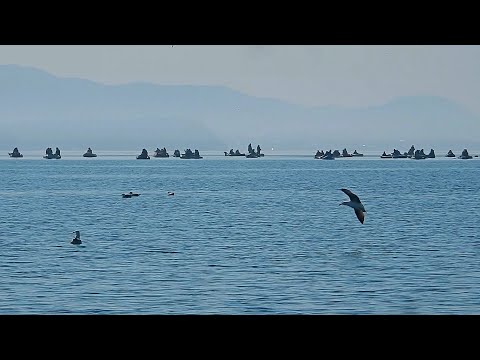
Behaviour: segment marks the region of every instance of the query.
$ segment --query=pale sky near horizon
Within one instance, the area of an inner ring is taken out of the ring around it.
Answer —
[[[275,98],[306,106],[336,105],[354,107],[365,107],[379,105],[399,96],[430,95],[449,98],[479,115],[480,111],[480,46],[434,45],[353,45],[276,45],[272,46],[224,45],[121,45],[0,45],[0,64],[14,64],[35,67],[61,77],[73,77],[87,79],[107,84],[116,84],[140,81],[164,84],[222,85],[256,96]]]

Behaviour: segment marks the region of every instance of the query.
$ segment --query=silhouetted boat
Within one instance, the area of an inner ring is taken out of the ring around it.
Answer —
[[[436,157],[435,154],[434,150],[432,148],[430,152],[428,155],[425,156],[428,158],[434,158]]]
[[[400,150],[394,149],[393,153],[391,154],[392,158],[406,158],[408,157],[407,153],[402,154],[398,151]]]
[[[86,153],[83,154],[83,157],[97,157],[97,155],[93,153],[91,148],[89,147],[86,152]]]
[[[265,155],[262,153],[259,155],[255,153],[251,153],[244,156],[247,158],[257,158],[262,157]]]
[[[314,157],[316,159],[320,159],[325,155],[322,149],[322,151],[317,150],[317,151]]]
[[[8,153],[10,157],[15,158],[21,158],[24,156],[19,152],[17,147],[16,147],[14,148],[12,153]]]
[[[261,150],[260,145],[257,145],[257,149],[255,152],[253,149],[251,143],[248,146],[248,154],[244,156],[247,158],[255,158],[262,157],[265,155],[261,153]]]
[[[333,155],[331,150],[330,150],[326,152],[325,153],[320,159],[325,160],[334,160],[335,158],[335,156]]]
[[[345,147],[342,152],[342,157],[352,157],[353,155],[348,153],[348,152]]]
[[[225,156],[245,156],[245,153],[239,153],[241,152],[237,149],[234,153],[233,149],[229,149],[231,150],[227,153],[228,152],[224,151]]]
[[[150,156],[149,158],[148,153],[146,149],[143,149],[141,154],[136,157],[138,159],[150,159]]]
[[[51,148],[47,148],[46,151],[46,156],[43,156],[43,158],[48,159],[61,159],[61,156],[60,151],[58,147],[56,147],[56,151],[54,154]]]
[[[469,154],[467,150],[468,149],[464,149],[462,152],[462,155],[458,157],[460,158],[458,159],[471,159],[474,158],[470,155]]]
[[[165,147],[162,149],[157,148],[154,153],[153,157],[160,158],[168,158],[169,156],[169,154],[167,152]]]
[[[428,155],[424,154],[424,150],[422,149],[420,150],[415,150],[414,157],[413,155],[412,159],[420,160],[418,159],[426,159]]]
[[[453,150],[449,150],[447,154],[446,153],[445,157],[455,158],[456,157],[454,153],[451,151]]]
[[[204,157],[200,156],[200,155],[198,150],[196,148],[194,153],[193,151],[192,153],[191,149],[186,149],[184,154],[183,154],[179,157],[182,159],[201,159]]]

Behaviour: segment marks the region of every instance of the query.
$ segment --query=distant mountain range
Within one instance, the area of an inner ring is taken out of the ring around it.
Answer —
[[[221,86],[160,85],[148,83],[131,83],[123,85],[106,85],[86,80],[71,78],[60,78],[38,69],[13,65],[0,65],[0,144],[7,149],[18,146],[20,150],[54,148],[58,145],[62,150],[91,149],[129,150],[146,148],[150,151],[158,147],[166,147],[168,151],[190,149],[227,151],[232,148],[245,151],[249,143],[266,148],[305,150],[313,152],[318,149],[351,148],[367,144],[391,150],[404,138],[406,151],[413,143],[418,149],[438,146],[460,148],[479,145],[480,117],[449,99],[431,96],[402,97],[380,106],[353,108],[331,106],[323,107],[308,107],[292,104],[279,100],[252,96]]]

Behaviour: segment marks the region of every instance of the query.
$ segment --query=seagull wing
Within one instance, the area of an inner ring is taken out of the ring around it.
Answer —
[[[363,224],[364,222],[364,212],[358,209],[354,209],[356,215],[359,221]]]
[[[347,195],[348,195],[351,201],[354,202],[360,203],[359,197],[350,191],[350,190],[342,188],[343,189],[339,189],[342,191]]]

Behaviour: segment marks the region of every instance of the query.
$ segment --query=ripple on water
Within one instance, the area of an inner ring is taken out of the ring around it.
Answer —
[[[325,162],[287,157],[260,161],[213,159],[194,162],[177,161],[141,163],[134,160],[97,159],[93,162],[72,159],[55,164],[25,159],[22,163],[0,160],[0,186],[4,189],[0,208],[5,216],[0,225],[0,245],[3,251],[0,266],[0,312],[9,314],[297,314],[410,314],[479,313],[480,301],[478,259],[480,255],[480,224],[475,220],[480,213],[480,162],[427,161],[423,162],[370,160]],[[358,194],[368,211],[363,225],[358,222],[353,211],[337,204],[346,199],[340,187],[347,187]],[[70,245],[73,230],[80,230],[83,244],[79,246]],[[142,193],[138,198],[124,199],[120,196],[128,190]],[[167,196],[167,191],[175,191],[175,197]]]

